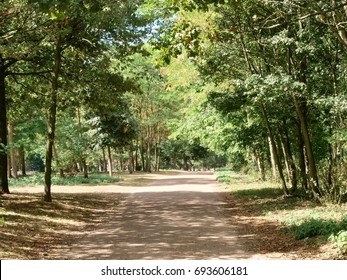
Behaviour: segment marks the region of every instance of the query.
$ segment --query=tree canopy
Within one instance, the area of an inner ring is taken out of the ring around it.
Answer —
[[[152,1],[143,0],[111,1],[0,1],[0,184],[2,192],[9,193],[8,176],[17,177],[18,170],[32,169],[38,161],[44,163],[45,177],[45,201],[51,201],[51,175],[83,171],[86,177],[90,171],[111,171],[116,168],[152,172],[162,168],[207,169],[227,164],[236,169],[258,172],[261,180],[273,179],[279,181],[285,196],[302,190],[312,197],[327,197],[337,203],[346,192],[346,91],[347,5],[345,1],[272,1],[250,0],[192,1],[188,0]]]

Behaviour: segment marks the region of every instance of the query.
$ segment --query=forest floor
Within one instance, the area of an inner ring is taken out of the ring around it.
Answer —
[[[290,217],[289,210],[304,211],[320,207],[308,202],[291,202],[280,197],[263,196],[256,192],[247,195],[231,192],[228,186],[207,182],[207,173],[164,172],[157,174],[148,174],[138,173],[131,175],[121,175],[123,181],[116,184],[65,186],[53,186],[53,202],[49,204],[42,202],[42,187],[28,187],[12,188],[12,195],[0,195],[0,259],[70,259],[85,258],[104,259],[110,257],[117,259],[119,256],[109,254],[111,244],[106,246],[98,253],[87,255],[83,254],[88,248],[95,251],[95,245],[101,244],[98,238],[105,234],[110,239],[115,234],[124,238],[130,234],[133,239],[151,240],[153,257],[146,255],[138,255],[144,244],[131,240],[133,255],[129,254],[124,257],[130,259],[134,256],[140,259],[162,258],[158,251],[167,252],[167,258],[183,258],[179,255],[179,250],[185,250],[187,259],[221,258],[250,259],[343,259],[334,246],[326,237],[319,237],[296,240],[293,233],[286,230],[282,221]],[[192,179],[208,188],[202,195],[195,191],[189,193],[179,190],[172,199],[182,197],[186,199],[177,204],[178,209],[173,208],[175,204],[170,198],[158,193],[158,187],[166,180],[166,187],[172,190],[173,184],[168,184],[175,178],[189,178],[185,185],[180,181],[181,187],[188,187],[192,185]],[[182,217],[189,222],[186,226],[177,227],[174,232],[164,227],[166,234],[164,241],[153,235],[166,218],[180,223],[179,216],[173,210],[196,215],[200,217]],[[158,210],[162,215],[150,225],[148,223],[138,227],[129,228],[129,224],[134,223],[143,218],[146,211],[153,212],[158,218]],[[213,190],[212,208],[206,209],[207,199]],[[141,234],[144,225],[150,227],[148,239]],[[159,200],[164,200],[163,204],[155,205],[155,196],[153,196],[153,187]],[[129,212],[135,220],[129,220],[125,215],[132,209],[138,209],[138,212]],[[185,249],[184,243],[194,238],[195,242]],[[218,219],[229,226],[222,228],[219,222],[211,219]],[[208,253],[217,245],[218,252],[212,255]],[[201,232],[200,225],[204,225],[208,233]],[[179,238],[174,247],[170,245],[175,238]],[[122,225],[121,231],[117,230],[114,225]],[[125,239],[118,244],[126,245]],[[128,199],[135,196],[135,202]],[[89,240],[96,240],[94,246]],[[173,247],[178,253],[172,253]],[[147,198],[152,204],[148,205]],[[225,241],[219,242],[220,237]],[[102,235],[95,236],[96,232]],[[224,243],[230,243],[227,247]],[[235,248],[234,252],[229,248]],[[212,248],[208,243],[213,244]],[[214,216],[215,211],[218,215]]]

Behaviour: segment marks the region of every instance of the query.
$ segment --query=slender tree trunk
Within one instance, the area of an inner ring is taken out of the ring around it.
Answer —
[[[84,178],[88,178],[88,170],[87,163],[86,159],[84,159],[82,160],[83,168],[83,172]]]
[[[154,171],[157,172],[157,163],[158,159],[157,154],[157,143],[155,143],[154,148],[154,160],[155,158],[154,167]]]
[[[132,174],[134,169],[133,160],[133,147],[132,143],[129,144],[128,153],[129,160],[128,165],[128,170],[130,174]]]
[[[145,164],[145,154],[144,156],[145,152],[144,143],[144,139],[142,136],[141,143],[141,151],[140,149],[141,157],[142,169],[144,172],[146,167]]]
[[[48,113],[48,118],[47,120],[48,124],[48,128],[46,148],[45,173],[45,191],[44,202],[52,202],[51,189],[52,180],[51,182],[52,172],[53,148],[54,143],[55,139],[56,119],[57,108],[58,98],[58,82],[60,71],[61,65],[62,43],[62,39],[60,35],[59,35],[56,41],[55,48],[55,56],[53,73],[52,82],[52,88],[50,96],[50,101]]]
[[[157,172],[161,171],[160,170],[160,159],[161,155],[160,142],[157,148],[158,148],[157,155],[157,159],[158,157],[157,162]]]
[[[309,178],[308,182],[311,189],[314,193],[320,196],[321,194],[319,188],[318,174],[317,172],[315,160],[314,158],[312,146],[308,129],[306,115],[298,98],[294,95],[293,94],[293,98],[297,114],[298,117],[300,122],[301,127],[301,131],[303,138],[303,140],[305,147],[308,162],[308,166]]]
[[[140,171],[138,159],[138,155],[139,145],[138,137],[136,140],[136,144],[135,157],[135,169],[136,171]]]
[[[151,130],[149,126],[147,126],[147,132],[146,155],[146,170],[147,172],[151,172],[151,159],[152,161],[151,150],[152,146],[151,139]]]
[[[261,104],[261,108],[264,118],[268,131],[270,142],[271,145],[273,149],[275,163],[278,169],[279,174],[281,181],[283,191],[285,195],[288,195],[289,193],[286,184],[285,179],[283,173],[282,165],[280,161],[273,134],[272,129],[269,122],[267,114],[265,108],[263,104]]]
[[[257,151],[253,154],[255,154],[257,164],[259,172],[260,178],[260,180],[264,182],[265,180],[266,182],[266,174],[265,169],[264,160],[260,152],[258,151]]]
[[[4,61],[0,53],[0,192],[5,193],[10,193],[8,183],[7,166],[8,168],[7,155],[7,116],[6,99],[5,76],[5,68]]]
[[[25,176],[26,176],[26,169],[25,154],[25,150],[24,146],[21,146],[20,151],[20,155],[21,167],[22,175]]]
[[[280,149],[283,156],[284,161],[286,169],[288,180],[289,181],[291,181],[291,171],[289,163],[288,155],[286,150],[285,150],[283,137],[280,137],[280,139],[281,149]]]
[[[150,139],[148,139],[147,144],[146,162],[146,170],[147,172],[151,172],[151,143]]]
[[[9,178],[13,178],[11,168],[11,158],[9,154],[7,157],[7,177]]]
[[[103,162],[103,171],[106,172],[107,172],[107,164],[106,155],[104,147],[102,147]]]
[[[14,149],[14,127],[12,122],[8,122],[8,143],[10,148],[9,150],[11,162],[11,166],[12,170],[11,169],[11,174],[14,179],[18,179],[17,160],[15,147]]]
[[[173,168],[176,169],[177,169],[177,157],[178,156],[174,155],[172,160]]]
[[[297,132],[298,149],[299,169],[300,179],[301,183],[301,187],[305,190],[309,189],[308,188],[308,185],[306,171],[305,149],[305,148],[301,131],[301,127],[299,123],[298,125]]]
[[[321,193],[319,187],[318,173],[316,167],[315,159],[313,153],[312,145],[309,133],[307,118],[306,111],[307,113],[306,106],[306,100],[300,98],[294,93],[292,93],[292,98],[294,102],[295,108],[299,121],[304,144],[308,163],[308,175],[309,173],[308,183],[313,193],[321,197]],[[301,57],[299,64],[299,72],[298,77],[301,83],[307,84],[307,79],[306,75],[307,69],[307,57]],[[301,20],[299,20],[299,29],[302,30],[304,29],[304,22]],[[299,15],[301,12],[299,9]]]
[[[183,169],[186,171],[190,170],[189,169],[188,160],[189,160],[188,156],[184,155],[183,160],[184,158],[184,164]]]
[[[296,168],[291,149],[291,144],[290,144],[288,132],[286,124],[284,120],[284,132],[281,138],[283,152],[285,156],[286,163],[288,171],[288,175],[292,186],[292,190],[294,193],[297,189],[297,179]]]
[[[270,160],[272,172],[272,175],[275,181],[277,181],[277,177],[276,164],[274,148],[272,144],[272,142],[269,136],[268,139],[270,154]]]
[[[109,176],[111,176],[112,178],[113,174],[113,169],[112,160],[111,147],[109,146],[107,146],[108,156],[108,168]]]

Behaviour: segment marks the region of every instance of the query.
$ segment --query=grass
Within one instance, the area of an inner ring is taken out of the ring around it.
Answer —
[[[52,183],[55,185],[69,185],[92,184],[101,184],[116,183],[122,180],[119,178],[113,177],[103,174],[98,174],[90,174],[88,178],[84,178],[83,175],[69,176],[65,177],[53,176],[52,179]],[[44,184],[44,174],[40,173],[38,174],[26,176],[22,176],[17,179],[9,179],[9,185],[14,187],[35,186]]]
[[[307,240],[317,238],[324,239],[327,244],[329,236],[335,236],[340,232],[347,229],[347,204],[337,205],[322,205],[317,202],[307,199],[304,195],[292,196],[290,197],[284,196],[279,184],[258,181],[253,177],[235,173],[230,170],[225,169],[216,171],[217,180],[225,185],[235,198],[240,201],[246,211],[253,211],[268,221],[275,221],[284,232],[292,233],[294,238],[298,240],[303,239]]]

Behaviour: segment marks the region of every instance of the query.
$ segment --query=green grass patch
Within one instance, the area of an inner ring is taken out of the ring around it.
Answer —
[[[83,175],[70,176],[64,177],[52,176],[52,183],[55,185],[69,185],[92,184],[103,184],[116,183],[122,180],[120,178],[112,177],[102,174],[89,174],[88,178],[84,178]],[[18,187],[35,186],[44,184],[44,174],[35,174],[37,175],[24,176],[17,179],[9,179],[9,185],[11,186]]]
[[[328,237],[332,235],[336,235],[339,232],[343,230],[347,230],[347,216],[345,216],[342,221],[338,221],[330,219],[329,220],[319,219],[314,219],[312,218],[299,224],[295,224],[290,226],[285,229],[288,231],[292,231],[294,234],[296,239],[303,239],[318,236],[324,236]]]
[[[282,190],[278,188],[268,187],[263,187],[265,188],[253,189],[254,188],[250,189],[237,190],[233,192],[235,196],[239,197],[243,197],[255,199],[271,199],[278,198],[284,195]]]
[[[218,181],[224,183],[225,187],[241,204],[247,213],[253,213],[254,216],[259,216],[272,222],[276,221],[285,232],[292,233],[296,239],[309,239],[315,237],[326,242],[329,240],[335,243],[339,251],[345,254],[347,253],[347,204],[338,205],[330,204],[322,204],[317,201],[309,199],[303,189],[291,196],[284,196],[279,183],[269,182],[261,182],[250,176],[242,174],[238,174],[229,170],[217,171]]]

